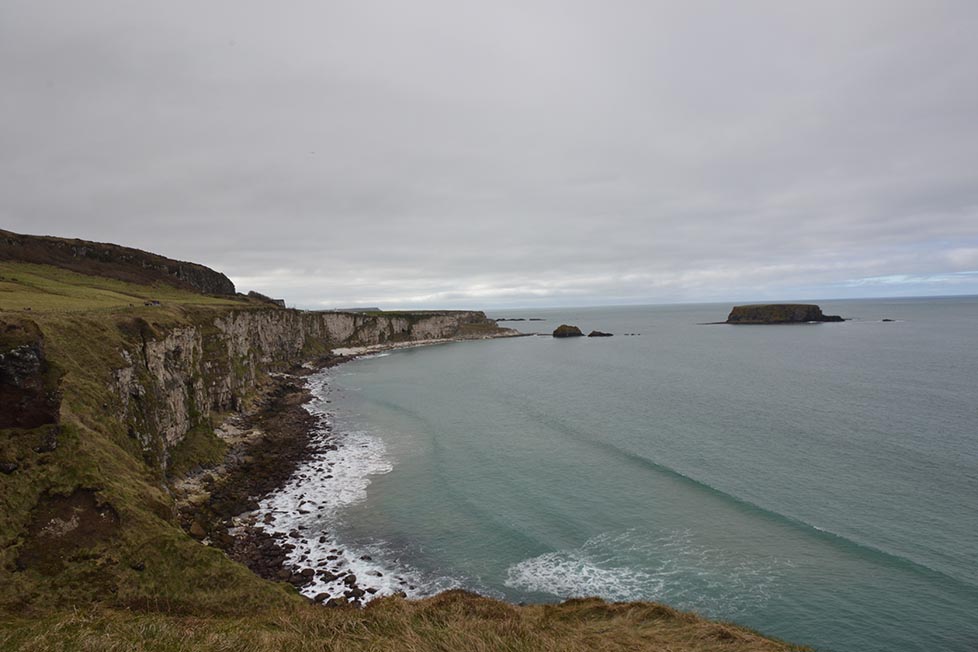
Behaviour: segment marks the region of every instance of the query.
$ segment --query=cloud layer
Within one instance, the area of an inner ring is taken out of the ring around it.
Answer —
[[[978,206],[978,6],[968,2],[693,3],[471,0],[155,3],[5,1],[0,9],[0,226],[17,231],[113,241],[207,264],[226,272],[243,290],[256,289],[307,307],[350,305],[473,307],[960,293],[978,293]]]

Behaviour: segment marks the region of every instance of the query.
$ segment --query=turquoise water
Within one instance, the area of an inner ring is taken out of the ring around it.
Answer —
[[[826,313],[854,318],[846,323],[787,326],[697,325],[725,318],[729,305],[670,306],[509,311],[495,316],[544,317],[546,322],[517,322],[514,326],[548,332],[562,322],[618,334],[614,338],[562,340],[541,337],[461,343],[395,352],[334,368],[322,396],[330,405],[337,430],[378,442],[384,465],[374,468],[362,493],[330,514],[329,530],[350,549],[371,551],[374,562],[407,578],[417,595],[453,584],[513,601],[551,601],[592,594],[616,600],[656,600],[824,650],[978,650],[978,298],[820,302]]]

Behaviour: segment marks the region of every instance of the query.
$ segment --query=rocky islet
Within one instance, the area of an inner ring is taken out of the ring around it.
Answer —
[[[730,324],[756,325],[767,324],[794,324],[824,322],[841,322],[845,320],[840,316],[830,315],[824,315],[820,307],[814,304],[756,304],[735,306],[729,314],[725,323]]]

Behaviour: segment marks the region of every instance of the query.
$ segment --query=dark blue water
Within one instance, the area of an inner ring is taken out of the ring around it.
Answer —
[[[821,302],[825,312],[853,318],[845,323],[786,326],[697,325],[725,318],[729,305],[670,306],[514,311],[494,316],[544,317],[547,321],[514,324],[548,333],[561,322],[616,333],[614,338],[563,340],[540,337],[452,344],[398,352],[334,369],[330,392],[339,428],[380,439],[390,471],[372,476],[364,497],[341,510],[332,526],[349,545],[368,547],[392,568],[411,569],[413,582],[453,583],[514,601],[544,601],[594,594],[616,600],[656,600],[824,650],[978,650],[978,298],[950,299]]]

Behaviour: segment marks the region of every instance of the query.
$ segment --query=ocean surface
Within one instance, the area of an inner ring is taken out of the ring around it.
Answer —
[[[304,465],[287,487],[262,505],[275,516],[270,529],[301,528],[303,538],[294,555],[338,571],[349,569],[378,595],[401,590],[414,597],[457,586],[520,603],[594,595],[613,600],[653,600],[751,627],[769,635],[831,651],[978,651],[978,298],[819,301],[826,314],[842,314],[851,322],[783,326],[700,325],[725,318],[731,304],[499,311],[490,317],[543,317],[541,321],[502,324],[547,334],[562,322],[616,334],[611,338],[559,340],[537,337],[457,343],[398,351],[361,359],[314,376],[315,410],[324,419],[323,444],[336,446]],[[307,590],[337,592],[338,584],[320,581]]]

